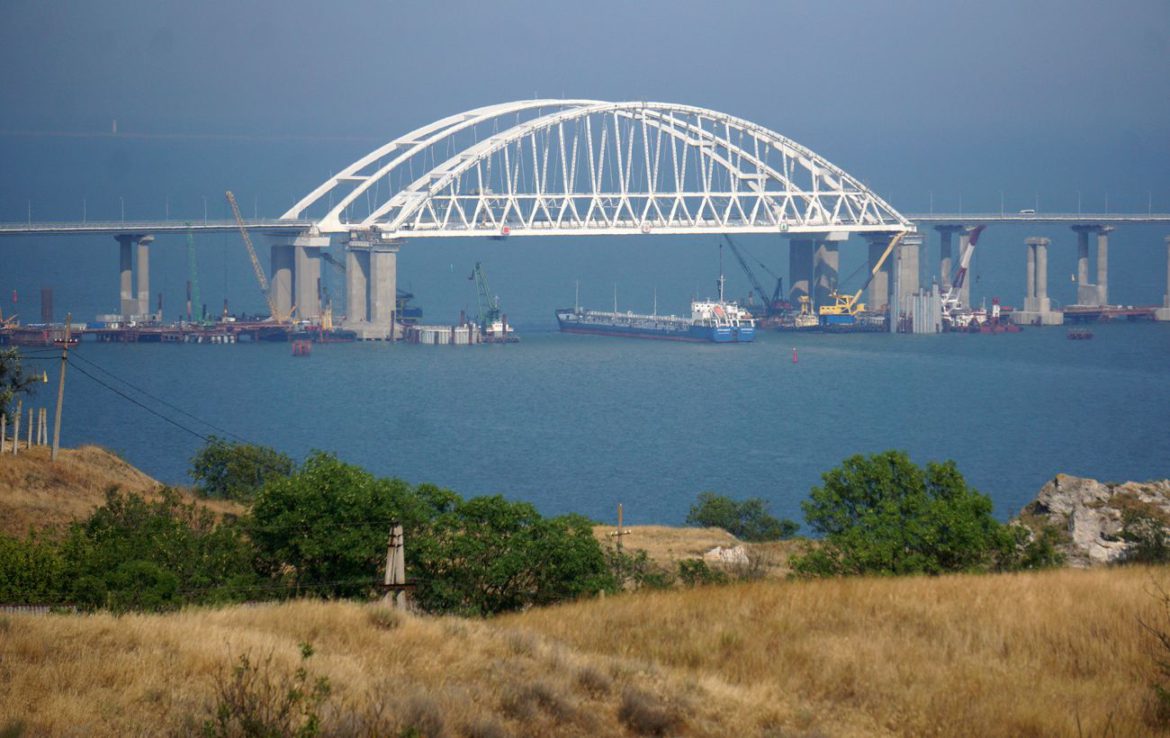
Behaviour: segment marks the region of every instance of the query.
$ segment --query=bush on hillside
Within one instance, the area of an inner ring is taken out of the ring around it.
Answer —
[[[288,456],[265,446],[234,442],[211,436],[205,446],[192,458],[190,473],[198,492],[205,497],[246,501],[252,499],[260,488],[272,480],[285,478],[294,473],[297,464]]]
[[[688,525],[722,528],[739,539],[752,542],[772,541],[793,537],[800,526],[792,520],[775,518],[768,511],[766,502],[758,498],[753,498],[740,502],[712,492],[703,492],[698,495],[696,503],[691,507],[686,519]]]
[[[61,601],[62,572],[64,568],[64,562],[58,545],[51,539],[35,536],[22,539],[0,534],[0,603],[24,605],[33,604],[54,604]]]
[[[424,609],[473,615],[487,615],[568,600],[614,587],[601,547],[593,536],[590,520],[576,515],[544,519],[531,504],[491,496],[461,501],[434,519],[412,543],[419,585],[414,596]]]
[[[106,504],[94,511],[88,520],[72,525],[60,546],[63,560],[61,594],[65,601],[87,608],[107,608],[117,611],[174,609],[186,603],[211,603],[239,601],[255,595],[259,582],[252,567],[252,549],[234,521],[218,521],[211,512],[195,503],[184,504],[176,490],[164,489],[159,500],[148,501],[138,494],[124,494],[114,488],[107,493]]]
[[[906,574],[988,570],[1009,567],[1018,561],[1016,536],[993,518],[991,499],[968,486],[953,462],[928,463],[925,469],[916,466],[904,452],[891,451],[869,456],[855,455],[823,475],[824,486],[812,488],[809,500],[801,504],[808,524],[825,539],[792,562],[797,572],[805,575]]]

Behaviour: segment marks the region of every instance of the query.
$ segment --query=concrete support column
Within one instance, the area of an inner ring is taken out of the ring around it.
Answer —
[[[884,310],[890,301],[890,281],[893,265],[897,264],[900,254],[892,252],[882,267],[873,277],[869,287],[868,302],[869,309],[876,311]],[[888,245],[888,240],[883,234],[881,236],[870,239],[868,243],[869,268],[871,272]],[[895,249],[900,252],[900,246]]]
[[[125,320],[137,312],[137,301],[133,292],[132,269],[132,245],[136,236],[116,236],[119,243],[120,263],[120,295],[119,312]]]
[[[1046,238],[1039,238],[1036,245],[1036,296],[1037,308],[1041,313],[1050,311],[1050,301],[1047,292],[1047,248],[1050,240]]]
[[[369,255],[370,261],[369,280],[370,290],[370,312],[369,319],[375,326],[388,328],[390,341],[395,339],[394,328],[397,286],[396,285],[396,262],[398,247],[384,244],[373,244]]]
[[[922,235],[915,233],[911,233],[906,235],[896,249],[900,260],[900,267],[897,277],[897,293],[898,305],[901,306],[904,298],[917,293],[920,288],[920,271],[921,255],[924,239]]]
[[[940,286],[944,291],[950,286],[952,269],[952,237],[954,233],[963,231],[963,225],[940,225],[935,227],[936,231],[940,234],[939,281]]]
[[[818,241],[815,247],[813,265],[814,289],[814,305],[818,307],[830,304],[833,300],[829,297],[837,288],[839,269],[839,251],[837,242],[827,241]]]
[[[1035,279],[1036,267],[1036,248],[1035,239],[1028,239],[1026,242],[1027,256],[1026,265],[1026,288],[1024,310],[1033,312],[1037,310],[1036,303]]]
[[[270,276],[270,292],[269,297],[278,315],[272,317],[289,317],[293,307],[294,283],[293,285],[295,263],[294,246],[286,244],[275,244],[271,246],[270,263],[271,267]]]
[[[1167,258],[1166,291],[1164,295],[1164,307],[1170,310],[1170,235],[1164,238],[1167,249]]]
[[[962,285],[959,290],[958,297],[962,305],[969,307],[971,306],[970,295],[970,287],[972,280],[969,273],[964,276]],[[964,228],[960,233],[960,240],[959,251],[961,264],[962,255],[965,254],[970,241],[971,233],[971,229]]]
[[[150,314],[149,257],[149,245],[154,239],[150,236],[144,236],[137,242],[137,269],[136,278],[138,310],[136,314],[145,316]]]
[[[1098,229],[1097,238],[1097,268],[1096,272],[1097,290],[1097,305],[1108,305],[1108,253],[1109,247],[1108,234],[1113,230],[1113,226],[1102,226]]]
[[[308,247],[299,243],[295,246],[294,257],[295,261],[294,270],[295,288],[294,292],[298,319],[318,319],[321,313],[320,296],[320,256],[319,249]]]
[[[1076,274],[1077,290],[1077,305],[1100,305],[1098,287],[1089,281],[1089,234],[1097,230],[1098,226],[1086,225],[1076,225],[1071,228],[1077,235],[1077,270]]]
[[[346,264],[346,322],[363,322],[368,320],[368,293],[370,262],[368,247],[364,250],[351,246],[347,247]]]
[[[811,290],[813,275],[813,255],[814,245],[812,240],[802,239],[792,239],[789,243],[789,284],[788,299],[795,308],[799,305],[799,298],[803,296],[811,296]]]

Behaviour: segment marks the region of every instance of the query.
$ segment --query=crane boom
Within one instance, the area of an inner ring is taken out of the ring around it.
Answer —
[[[469,279],[476,282],[479,307],[478,322],[483,329],[500,320],[499,298],[492,299],[485,274],[480,262],[477,262]]]
[[[724,238],[747,276],[754,290],[759,296],[765,307],[765,316],[771,316],[779,309],[780,295],[782,288],[782,278],[777,277],[776,287],[770,299],[767,294],[737,246],[728,235],[722,234]],[[767,267],[760,262],[761,266],[771,274]]]
[[[829,297],[835,301],[833,305],[820,306],[818,310],[820,315],[855,315],[865,309],[864,305],[858,302],[862,294],[882,267],[889,255],[906,234],[906,232],[900,232],[893,237],[879,259],[871,269],[870,273],[865,282],[854,295],[840,295],[835,289]]]
[[[268,280],[260,263],[249,235],[234,194],[230,190],[225,193],[226,198],[230,205],[259,284],[273,319],[283,323],[290,316],[279,315],[271,296]]]
[[[986,227],[985,225],[978,225],[970,232],[968,240],[960,261],[960,265],[956,272],[952,281],[952,288],[956,290],[961,289],[964,284],[969,265],[970,260],[976,246],[979,236]]]

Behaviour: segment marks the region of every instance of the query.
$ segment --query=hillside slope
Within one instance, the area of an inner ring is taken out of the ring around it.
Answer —
[[[227,676],[242,654],[268,666],[280,689],[298,665],[298,643],[310,642],[317,653],[306,664],[311,677],[327,676],[334,691],[321,710],[326,735],[393,734],[411,725],[427,736],[589,735],[794,736],[1088,736],[1150,734],[1143,720],[1157,650],[1138,620],[1166,627],[1165,611],[1149,591],[1170,578],[1164,569],[1124,568],[1017,575],[758,583],[609,597],[484,621],[398,615],[367,604],[307,601],[154,615],[43,616],[0,613],[0,729],[20,720],[29,735],[152,735],[193,732],[213,714],[217,677]]]
[[[50,452],[45,446],[23,451],[17,456],[6,454],[0,457],[0,533],[23,537],[30,529],[64,525],[87,516],[105,502],[106,491],[112,487],[149,496],[158,492],[163,487],[160,483],[106,449],[91,445],[72,449],[61,449],[57,462],[49,462]],[[240,512],[240,507],[230,502],[203,501],[214,512]]]

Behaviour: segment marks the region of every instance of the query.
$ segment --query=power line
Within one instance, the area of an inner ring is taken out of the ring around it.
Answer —
[[[135,391],[183,415],[212,429],[245,443],[251,443],[246,439],[233,432],[215,425],[190,413],[160,397],[155,396],[104,368],[87,358],[74,353],[74,358],[78,358],[99,371],[131,388]]]
[[[187,432],[206,442],[211,441],[208,437],[160,413],[91,374],[78,365],[73,366],[77,371],[86,376],[96,383],[106,388],[135,405],[178,428]]]

